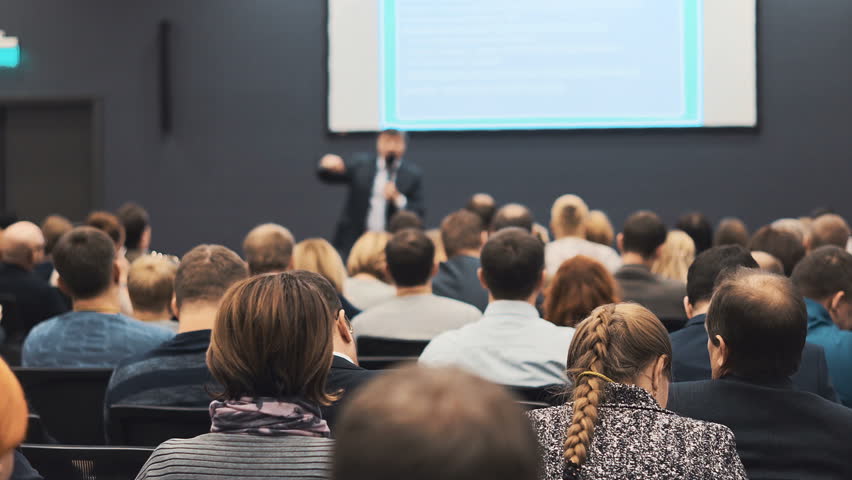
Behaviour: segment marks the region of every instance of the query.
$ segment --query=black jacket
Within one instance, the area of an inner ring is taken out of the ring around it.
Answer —
[[[375,376],[380,372],[367,370],[356,365],[343,358],[334,355],[333,362],[326,383],[326,391],[330,393],[334,393],[342,390],[341,395],[341,399],[329,406],[324,406],[321,408],[323,417],[332,429],[332,436],[334,433],[333,429],[340,411],[346,400],[363,384]]]
[[[790,379],[785,379],[758,384],[733,377],[725,377],[721,379],[671,384],[668,409],[682,415],[727,426],[734,432],[737,449],[750,479],[852,479],[852,444],[848,441],[852,432],[852,410],[809,393],[795,390]]]
[[[3,324],[9,341],[20,343],[29,331],[37,324],[42,321],[61,314],[68,310],[60,292],[51,286],[34,272],[27,271],[16,265],[5,263],[0,263],[0,297],[8,310],[3,312],[4,317]],[[13,298],[14,306],[10,305]]]
[[[337,226],[333,241],[334,246],[344,254],[348,253],[354,243],[365,231],[368,211],[377,169],[376,154],[360,153],[345,161],[346,169],[345,174],[336,174],[322,169],[318,169],[318,176],[323,182],[345,184],[349,185],[349,190],[342,214]],[[406,209],[423,217],[425,213],[422,185],[422,173],[419,167],[408,160],[404,160],[399,165],[396,175],[396,187],[407,199]],[[398,210],[392,202],[388,202],[386,213],[386,221]]]
[[[683,299],[686,294],[686,284],[663,278],[653,274],[647,266],[630,264],[622,266],[614,275],[622,291],[622,296],[625,301],[632,301],[640,304],[652,311],[666,326],[680,322],[681,326],[686,317],[683,307]]]

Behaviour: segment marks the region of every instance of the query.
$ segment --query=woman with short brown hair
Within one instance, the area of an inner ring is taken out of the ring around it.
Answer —
[[[601,305],[617,302],[618,298],[616,281],[603,264],[591,258],[582,255],[578,255],[563,262],[551,281],[545,293],[544,310],[544,318],[558,326],[573,327],[585,318],[596,308]]]

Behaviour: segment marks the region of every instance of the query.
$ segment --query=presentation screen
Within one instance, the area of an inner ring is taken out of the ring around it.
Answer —
[[[683,127],[751,127],[756,125],[756,0],[329,0],[329,129],[334,132],[374,131],[392,128],[409,131]]]

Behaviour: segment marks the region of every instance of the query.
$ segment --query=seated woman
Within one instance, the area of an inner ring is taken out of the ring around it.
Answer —
[[[137,479],[156,478],[168,479],[207,478],[327,478],[330,472],[333,444],[326,421],[321,418],[319,405],[327,405],[336,397],[324,391],[333,356],[332,333],[336,320],[316,287],[304,278],[288,273],[252,277],[233,285],[224,296],[213,330],[207,360],[210,371],[224,390],[210,406],[213,432],[190,439],[172,439],[159,446],[143,467]]]
[[[617,285],[613,276],[601,263],[587,256],[577,255],[563,262],[552,279],[545,293],[545,300],[543,306],[544,318],[558,326],[574,327],[591,313],[597,306],[618,302]]]
[[[571,400],[567,405],[529,412],[544,455],[542,479],[556,479],[745,479],[746,475],[735,447],[734,436],[728,427],[681,417],[665,409],[670,379],[671,347],[667,331],[652,313],[638,304],[623,303],[600,306],[578,326],[568,353],[568,375],[574,386]]]
[[[680,230],[671,230],[668,233],[665,241],[661,247],[658,255],[651,268],[652,272],[663,277],[686,284],[688,269],[695,259],[696,253],[696,246],[692,238],[686,233]]]
[[[352,319],[362,311],[356,307],[343,295],[346,269],[339,253],[329,242],[321,238],[309,238],[298,243],[294,246],[293,257],[293,269],[298,270],[304,270],[316,273],[321,275],[331,282],[338,294],[344,310],[348,318]]]
[[[349,276],[344,282],[344,293],[354,306],[361,310],[365,310],[396,296],[396,290],[388,281],[385,247],[390,237],[387,232],[370,232],[363,234],[354,245],[349,254],[347,265]]]

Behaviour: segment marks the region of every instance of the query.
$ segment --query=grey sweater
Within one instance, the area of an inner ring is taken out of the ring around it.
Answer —
[[[210,433],[190,439],[173,439],[163,443],[157,448],[142,468],[136,479],[247,479],[251,478],[298,479],[325,479],[330,477],[333,448],[333,440],[322,438],[298,436],[288,436],[270,437],[241,434]]]

